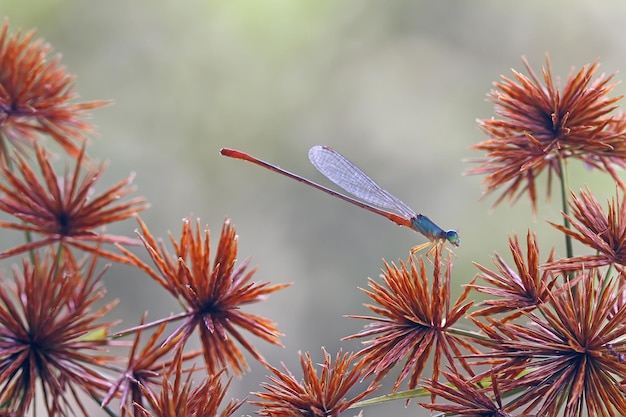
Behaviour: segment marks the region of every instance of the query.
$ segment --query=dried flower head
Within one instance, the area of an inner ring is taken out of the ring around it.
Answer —
[[[285,373],[269,365],[268,366],[274,375],[269,377],[271,383],[262,383],[265,392],[258,392],[252,393],[262,401],[250,401],[250,404],[262,407],[257,413],[263,416],[323,417],[336,417],[375,390],[378,386],[370,386],[351,399],[345,399],[349,391],[359,380],[362,374],[359,367],[350,367],[355,355],[338,352],[333,362],[330,354],[323,347],[324,362],[321,366],[321,374],[318,374],[309,353],[300,356],[301,366],[304,374],[302,382],[298,381],[284,365]]]
[[[84,149],[77,158],[74,172],[67,173],[62,177],[56,175],[45,151],[36,146],[37,161],[43,177],[41,181],[30,167],[30,163],[20,156],[15,157],[16,167],[22,178],[5,166],[1,171],[7,182],[0,182],[0,210],[19,219],[16,223],[0,221],[0,227],[43,235],[42,239],[26,243],[0,253],[0,259],[56,243],[68,251],[72,247],[85,251],[94,252],[117,261],[124,262],[125,258],[102,249],[101,243],[137,244],[136,239],[99,233],[96,229],[107,224],[127,219],[147,207],[142,198],[136,198],[120,203],[119,199],[135,191],[129,185],[132,180],[132,176],[118,183],[96,197],[92,196],[94,185],[104,172],[105,164],[89,167],[81,177]]]
[[[496,254],[494,262],[498,271],[493,271],[477,263],[473,263],[481,272],[478,276],[492,286],[480,286],[473,283],[470,287],[481,293],[499,297],[495,299],[490,299],[480,302],[485,307],[472,314],[476,316],[483,316],[509,312],[515,312],[502,320],[509,320],[515,318],[520,314],[519,310],[533,308],[538,304],[545,302],[556,282],[556,276],[548,271],[540,269],[539,258],[539,251],[535,234],[529,230],[527,236],[527,254],[525,259],[517,237],[509,238],[509,246],[516,268],[511,268],[500,255]],[[554,257],[554,250],[552,250],[546,262],[551,262]]]
[[[172,363],[179,360],[183,362],[198,356],[201,352],[195,351],[184,354],[177,354],[176,359],[172,358],[172,344],[164,345],[161,342],[167,323],[161,323],[156,329],[145,344],[141,347],[141,337],[144,329],[140,327],[136,332],[134,341],[131,346],[126,369],[120,372],[118,378],[111,386],[106,396],[102,402],[102,406],[106,406],[116,395],[120,395],[120,408],[122,417],[126,415],[128,409],[140,407],[144,404],[144,397],[146,393],[156,399],[156,388],[161,386],[163,377],[161,375],[163,368],[172,368]],[[175,345],[182,335],[172,341]],[[140,324],[144,325],[145,313]]]
[[[12,281],[5,278],[0,288],[0,404],[14,410],[17,415],[24,415],[31,407],[38,392],[36,386],[41,385],[43,402],[49,415],[62,414],[76,407],[84,415],[88,416],[79,394],[83,392],[97,398],[108,390],[110,383],[94,366],[109,364],[114,359],[100,353],[109,343],[107,337],[111,323],[104,323],[100,320],[117,303],[111,302],[93,311],[94,304],[100,304],[105,291],[98,283],[103,273],[95,274],[96,258],[84,268],[66,257],[60,257],[48,251],[42,258],[34,255],[34,264],[24,258],[21,271],[14,268]]]
[[[434,252],[431,290],[429,290],[427,269],[423,258],[419,259],[417,267],[412,256],[409,260],[408,268],[402,261],[399,267],[385,263],[385,268],[382,275],[383,285],[369,279],[369,290],[362,290],[378,305],[366,305],[371,311],[383,317],[349,316],[373,322],[362,331],[344,339],[350,339],[376,336],[365,342],[368,346],[355,354],[359,359],[357,366],[365,369],[365,376],[376,374],[375,381],[380,381],[396,364],[407,359],[392,389],[397,390],[404,379],[410,376],[408,388],[413,390],[417,385],[432,350],[433,352],[433,370],[432,379],[437,380],[443,357],[454,370],[458,361],[464,368],[469,369],[462,356],[462,348],[475,353],[474,348],[463,338],[447,331],[461,318],[473,303],[465,302],[467,289],[454,305],[450,308],[450,286],[451,264],[449,256],[445,265],[441,258],[441,247],[437,247]]]
[[[8,30],[8,20],[6,18],[0,31],[0,159],[6,159],[9,155],[7,142],[22,151],[34,146],[39,134],[49,135],[65,149],[71,156],[77,156],[86,139],[86,135],[93,132],[92,126],[83,120],[88,116],[86,111],[108,104],[104,101],[77,103],[70,102],[77,96],[73,91],[73,76],[66,73],[65,68],[60,65],[60,55],[49,62],[46,58],[51,53],[51,47],[41,39],[34,41],[35,31],[30,31],[22,39],[20,31],[10,37]]]
[[[569,204],[572,211],[572,215],[564,214],[565,218],[571,223],[572,229],[550,222],[554,227],[584,244],[595,251],[596,255],[586,255],[562,259],[549,263],[543,267],[549,270],[571,271],[608,265],[613,265],[623,270],[626,265],[626,195],[619,197],[619,190],[615,197],[610,200],[606,214],[590,190],[591,189],[581,190],[579,198],[572,192]]]
[[[577,158],[587,165],[609,172],[618,183],[623,184],[611,164],[626,166],[626,120],[623,115],[611,115],[622,95],[612,98],[607,97],[616,84],[611,82],[612,76],[593,78],[598,66],[598,62],[585,66],[577,72],[571,72],[562,90],[553,78],[549,58],[546,56],[546,67],[542,68],[543,83],[523,57],[523,62],[530,77],[513,70],[514,80],[503,76],[501,82],[494,83],[495,89],[488,95],[496,107],[496,114],[500,117],[477,121],[490,138],[472,147],[477,150],[486,151],[486,157],[476,160],[481,165],[468,171],[469,174],[485,175],[486,193],[490,193],[501,187],[505,187],[496,204],[507,198],[514,201],[527,191],[534,209],[537,201],[535,179],[546,168],[549,174],[548,185],[553,174],[561,177],[562,159]]]
[[[485,353],[485,357],[501,361],[495,368],[499,374],[502,391],[518,393],[508,404],[513,408],[523,408],[523,412],[535,412],[541,416],[562,415],[566,417],[599,416],[626,416],[626,391],[622,385],[626,377],[626,363],[623,359],[626,348],[626,306],[615,309],[622,297],[615,282],[604,281],[595,270],[586,271],[574,290],[560,291],[552,294],[546,303],[538,305],[536,309],[525,314],[531,324],[493,321],[483,328],[493,341],[491,353]]]
[[[161,389],[158,394],[142,385],[143,393],[148,400],[150,410],[136,403],[136,409],[140,412],[134,415],[149,417],[227,417],[232,415],[245,401],[230,401],[219,415],[218,410],[225,396],[229,383],[223,385],[221,381],[223,371],[210,375],[194,388],[192,378],[193,372],[189,372],[185,380],[182,365],[184,361],[183,354],[179,351],[173,363],[162,372]]]
[[[431,410],[438,411],[451,415],[462,417],[513,417],[509,412],[508,407],[503,406],[496,373],[491,372],[491,383],[487,388],[483,388],[475,382],[466,380],[461,376],[457,374],[448,372],[443,372],[443,374],[449,382],[449,384],[443,384],[437,381],[431,381],[423,387],[433,394],[449,402],[445,404],[419,403],[424,407]]]
[[[256,269],[245,271],[249,264],[247,260],[236,267],[237,247],[237,234],[227,219],[224,223],[213,265],[210,260],[210,234],[207,226],[202,234],[199,219],[194,230],[191,220],[184,219],[180,241],[178,245],[171,235],[170,239],[175,251],[174,255],[169,254],[162,242],[158,242],[150,233],[145,224],[138,218],[141,230],[139,235],[156,267],[155,271],[123,247],[119,248],[139,267],[147,273],[176,298],[185,309],[183,313],[173,317],[168,320],[184,319],[182,323],[164,343],[169,343],[182,334],[179,344],[184,344],[195,330],[199,331],[206,365],[210,375],[229,365],[237,376],[243,374],[248,365],[235,340],[256,359],[264,363],[264,359],[255,347],[244,338],[239,329],[246,330],[270,343],[281,346],[279,339],[280,333],[271,320],[241,310],[241,306],[265,300],[268,295],[289,285],[250,282]]]

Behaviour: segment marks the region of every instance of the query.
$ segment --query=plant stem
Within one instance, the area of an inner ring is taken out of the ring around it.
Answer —
[[[559,153],[558,163],[559,161],[559,173],[561,192],[562,210],[565,215],[563,218],[564,226],[565,228],[570,229],[570,223],[567,217],[569,214],[568,198],[569,189],[568,168],[567,164]],[[565,234],[565,241],[567,258],[573,257],[573,253],[572,240],[571,236]]]

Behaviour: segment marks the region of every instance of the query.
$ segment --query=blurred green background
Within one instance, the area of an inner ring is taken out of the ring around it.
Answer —
[[[514,68],[523,72],[520,56],[525,55],[538,73],[549,52],[554,72],[565,80],[572,67],[577,69],[599,57],[604,72],[613,73],[626,67],[624,14],[626,3],[618,1],[428,1],[232,0],[226,1],[0,0],[0,14],[9,17],[10,31],[35,29],[62,55],[69,72],[77,75],[76,89],[82,100],[113,99],[115,105],[93,112],[99,134],[89,149],[91,155],[111,163],[98,191],[135,171],[138,194],[147,197],[152,207],[142,216],[156,236],[179,235],[182,218],[193,214],[209,225],[216,240],[224,217],[230,217],[240,236],[240,259],[252,256],[257,280],[295,283],[263,304],[244,308],[277,321],[286,348],[273,348],[249,336],[273,365],[283,362],[299,377],[298,351],[308,351],[321,363],[320,345],[331,351],[360,349],[359,342],[339,343],[340,338],[358,332],[365,323],[342,316],[368,313],[361,303],[368,301],[357,288],[367,286],[367,277],[377,277],[384,260],[406,259],[410,247],[424,241],[422,237],[376,216],[257,167],[218,156],[220,147],[238,148],[317,181],[328,184],[308,163],[307,151],[313,144],[333,145],[394,194],[444,227],[458,229],[462,239],[453,274],[458,290],[476,274],[472,261],[490,265],[494,251],[508,257],[507,236],[533,228],[540,237],[543,260],[553,245],[563,255],[563,241],[544,221],[560,221],[558,193],[547,203],[543,184],[536,218],[526,201],[491,209],[492,196],[481,203],[481,178],[462,176],[471,165],[462,160],[482,156],[468,147],[485,139],[474,120],[493,117],[493,106],[484,100],[494,81]],[[145,309],[153,320],[178,310],[178,305],[146,277],[129,268],[115,266],[105,277],[110,296],[122,299],[114,314],[125,321],[120,327],[135,325]],[[587,182],[602,202],[615,191],[610,179],[572,163],[572,186],[577,189]],[[233,379],[229,395],[241,399],[265,380],[266,370],[251,361],[253,371],[243,379]],[[364,410],[365,414],[430,415],[422,409],[397,403]],[[130,235],[136,225],[131,221],[108,229]],[[246,406],[237,415],[254,411]]]

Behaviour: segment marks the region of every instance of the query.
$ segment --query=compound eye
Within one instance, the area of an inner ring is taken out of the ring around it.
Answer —
[[[453,230],[450,230],[446,232],[446,238],[449,242],[455,246],[459,246],[460,244],[460,238],[457,232]]]

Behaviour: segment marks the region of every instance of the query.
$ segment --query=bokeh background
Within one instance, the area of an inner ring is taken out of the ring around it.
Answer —
[[[341,151],[397,196],[444,227],[458,229],[463,244],[455,253],[453,277],[458,290],[476,274],[472,261],[489,265],[495,251],[508,257],[507,236],[532,228],[539,236],[544,260],[553,245],[559,255],[564,252],[562,239],[545,222],[561,220],[558,196],[547,202],[543,187],[536,217],[525,200],[491,209],[493,197],[481,201],[481,178],[462,175],[471,165],[463,160],[482,156],[468,147],[485,139],[474,120],[493,117],[493,106],[485,100],[493,82],[512,68],[523,70],[520,56],[525,55],[538,73],[549,52],[554,73],[565,79],[571,70],[600,59],[602,71],[610,74],[626,68],[626,27],[623,23],[626,3],[619,1],[442,1],[268,0],[190,1],[0,0],[0,16],[9,17],[10,31],[35,29],[62,55],[69,72],[77,75],[76,88],[82,100],[113,99],[114,105],[93,112],[98,133],[89,149],[90,155],[110,162],[99,191],[135,171],[138,194],[146,197],[152,205],[142,216],[156,236],[178,235],[182,218],[192,214],[212,228],[215,247],[223,218],[230,217],[240,236],[240,259],[252,256],[257,281],[294,282],[294,286],[272,296],[266,303],[245,308],[277,321],[286,348],[275,348],[254,340],[268,360],[276,366],[283,362],[299,377],[298,351],[308,351],[321,363],[321,345],[331,351],[360,349],[359,342],[340,342],[340,338],[358,332],[365,322],[343,317],[349,314],[366,314],[366,297],[357,289],[379,274],[383,260],[407,259],[409,248],[424,238],[374,215],[255,166],[218,156],[221,146],[241,149],[327,185],[327,181],[308,164],[307,151],[314,144],[327,144]],[[145,309],[154,320],[179,308],[157,285],[130,268],[114,266],[104,278],[111,298],[121,299],[115,314],[127,327],[136,324]],[[572,163],[572,188],[589,184],[602,201],[616,191],[609,179]],[[251,361],[252,370],[244,379],[234,379],[228,395],[241,399],[263,382],[268,371]],[[418,407],[397,403],[365,409],[365,415],[430,415]],[[111,227],[112,232],[131,234],[137,225],[129,222]],[[245,406],[239,414],[251,414],[253,409]]]

